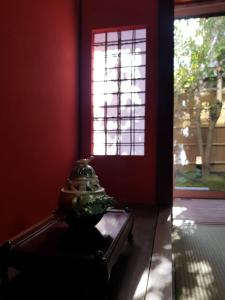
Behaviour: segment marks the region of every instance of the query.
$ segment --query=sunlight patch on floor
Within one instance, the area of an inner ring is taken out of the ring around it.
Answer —
[[[156,300],[160,300],[165,299],[165,289],[172,284],[172,266],[171,262],[167,257],[160,255],[153,255],[152,260],[152,265],[149,280],[149,289],[147,292],[147,299]]]
[[[192,227],[195,223],[195,221],[191,220],[173,220],[173,226],[180,227],[184,227],[189,226],[191,225]]]
[[[149,269],[145,269],[145,270],[142,275],[137,287],[134,295],[133,300],[138,300],[143,298],[144,299],[146,291],[148,279],[149,271]]]
[[[176,218],[185,211],[188,209],[186,207],[182,207],[174,206],[172,210],[173,216],[173,218]]]

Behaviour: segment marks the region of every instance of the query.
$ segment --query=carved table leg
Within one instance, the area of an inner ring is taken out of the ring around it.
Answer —
[[[132,243],[133,241],[133,236],[134,236],[132,232],[132,228],[128,235],[128,239],[129,243]]]
[[[107,266],[107,260],[104,256],[104,253],[101,251],[97,251],[96,256],[99,266],[99,273],[97,287],[98,290],[97,295],[97,300],[107,300],[108,298],[109,287],[109,283],[110,275]]]

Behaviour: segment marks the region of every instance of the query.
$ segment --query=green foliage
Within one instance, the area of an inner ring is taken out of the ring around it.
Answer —
[[[80,199],[78,201],[78,205],[75,207],[74,208],[75,213],[79,216],[80,215],[91,215],[100,214],[104,212],[108,207],[113,207],[115,204],[115,200],[111,197],[110,197],[105,194],[103,194],[96,197],[95,197],[92,195],[82,195]]]
[[[222,78],[225,68],[225,16],[215,17],[195,19],[175,20],[174,25],[175,56],[174,63],[174,119],[180,121],[177,123],[184,127],[193,125],[196,130],[197,146],[197,151],[196,155],[201,155],[203,158],[204,172],[207,173],[210,171],[210,160],[212,149],[212,139],[216,123],[221,114],[222,102],[222,97],[220,85],[222,82]],[[215,97],[208,99],[204,96],[208,88],[208,83],[216,82],[215,89],[216,87]],[[206,135],[201,129],[204,118],[204,126],[208,124],[208,130]]]
[[[225,190],[225,179],[221,176],[214,174],[208,174],[210,175],[203,176],[202,181],[204,184],[210,188],[210,190],[220,191],[221,190]]]
[[[196,170],[189,172],[178,173],[175,180],[175,186],[180,187],[207,187],[211,190],[218,191],[224,191],[225,189],[225,174],[212,174],[206,175],[201,177],[197,169]]]
[[[216,75],[215,70],[215,66],[219,64],[224,68],[225,66],[225,16],[217,17],[195,19],[179,20],[175,21],[174,26],[175,53],[174,72],[174,81],[175,93],[180,94],[188,91],[190,92],[202,86],[204,78],[211,78]],[[187,35],[186,32],[190,32],[191,30],[192,34]]]
[[[177,177],[176,180],[176,186],[183,186],[185,184],[189,183],[189,180],[185,177],[184,177],[180,176],[182,177]]]
[[[222,105],[221,101],[217,100],[215,103],[210,105],[210,117],[211,119],[216,121],[219,117],[221,111]]]

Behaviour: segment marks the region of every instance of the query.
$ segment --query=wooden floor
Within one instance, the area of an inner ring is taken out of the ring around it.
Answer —
[[[154,212],[137,211],[134,231],[135,235],[135,241],[133,246],[128,246],[123,254],[119,263],[115,269],[111,283],[111,296],[110,300],[169,300],[174,299],[173,281],[172,258],[171,232],[172,222],[170,209],[160,209],[157,220],[155,220]],[[173,204],[173,221],[191,221],[200,224],[212,224],[217,225],[225,224],[225,200],[219,199],[186,199],[176,198]]]
[[[181,220],[192,221],[199,224],[225,224],[225,199],[197,199],[175,198],[173,205],[173,220]]]
[[[149,274],[148,287],[145,298],[140,300],[169,300],[173,299],[173,293],[172,258],[171,230],[171,226],[172,222],[171,217],[171,209],[167,208],[161,208],[159,211],[154,242],[154,246],[152,255],[151,260],[151,265]]]
[[[171,212],[168,208],[159,210],[155,208],[147,209],[133,209],[135,221],[133,230],[134,238],[131,244],[127,242],[119,259],[112,272],[109,287],[109,300],[152,300],[157,299],[164,300],[168,300],[172,299],[172,260],[171,237]],[[225,200],[211,199],[184,199],[178,198],[174,199],[173,210],[173,221],[194,222],[201,224],[225,224]],[[76,298],[76,283],[74,283],[74,297],[70,299],[82,299]],[[62,299],[67,300],[67,298]]]
[[[171,233],[172,222],[171,217],[171,211],[168,209],[160,209],[157,220],[155,211],[136,211],[136,216],[134,232],[135,236],[133,245],[127,245],[114,271],[111,282],[110,300],[169,300],[174,299],[173,294],[173,287],[174,283],[172,280],[172,256]],[[173,221],[191,221],[200,224],[225,224],[225,200],[219,199],[186,199],[176,198],[173,204]]]
[[[153,291],[152,289],[154,284],[155,276],[151,278],[150,274],[151,266],[151,259],[154,245],[155,252],[156,250],[154,243],[156,227],[158,228],[159,222],[163,225],[162,217],[158,219],[158,209],[157,208],[145,209],[133,209],[134,216],[133,241],[132,243],[127,242],[124,246],[123,252],[121,254],[117,263],[114,267],[111,276],[109,287],[109,300],[147,300]],[[6,298],[7,300],[12,298],[16,295],[23,299],[27,299],[24,293],[26,288],[21,288],[20,286],[19,291],[20,295],[13,291],[13,297]],[[154,257],[154,274],[157,275],[158,266],[160,262],[160,260],[157,253]],[[72,299],[82,300],[76,297],[76,282],[73,283],[74,289],[74,297],[70,298],[64,297],[63,300]],[[33,291],[32,299],[35,299],[35,291]],[[43,298],[44,296],[47,291],[43,291]],[[93,300],[91,298],[84,300]]]
[[[110,294],[110,300],[152,300],[156,299],[161,300],[172,300],[172,256],[171,233],[171,209],[152,209],[149,211],[140,210],[135,212],[134,241],[132,245],[127,245],[115,268],[111,279]]]
[[[148,284],[149,274],[154,241],[158,210],[154,208],[147,210],[134,210],[134,215],[135,219],[133,231],[134,236],[132,244],[127,243],[122,254],[120,256],[119,260],[114,269],[111,276],[110,285],[109,300],[145,300]]]

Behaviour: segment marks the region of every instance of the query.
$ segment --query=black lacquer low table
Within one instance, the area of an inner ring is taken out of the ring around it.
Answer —
[[[70,299],[103,299],[107,298],[107,287],[110,277],[112,269],[118,258],[127,239],[132,239],[133,216],[128,210],[121,210],[113,209],[107,211],[98,224],[94,227],[88,230],[80,230],[72,229],[64,222],[58,219],[53,216],[40,223],[24,233],[9,241],[8,245],[4,245],[5,249],[8,248],[5,252],[5,257],[4,261],[6,267],[13,267],[22,270],[28,283],[38,295],[44,297],[47,289],[54,299],[58,296],[67,299],[72,292],[74,297]]]

